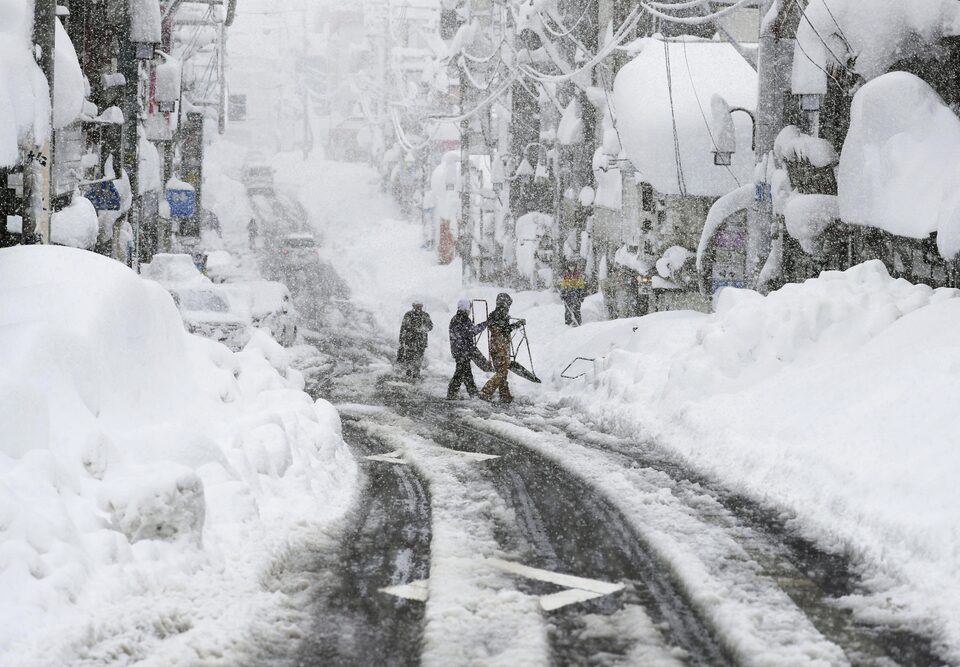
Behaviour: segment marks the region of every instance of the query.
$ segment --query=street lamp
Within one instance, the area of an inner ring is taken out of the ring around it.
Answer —
[[[743,107],[731,107],[721,95],[715,94],[711,101],[713,120],[711,135],[714,143],[714,165],[728,167],[732,165],[733,155],[736,151],[736,131],[733,121],[732,114],[738,112],[746,113],[750,117],[752,125],[752,137],[751,150],[755,152],[756,148],[757,122],[753,112]]]

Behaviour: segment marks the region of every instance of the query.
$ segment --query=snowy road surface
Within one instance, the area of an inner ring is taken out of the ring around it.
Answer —
[[[304,570],[321,580],[311,601],[312,629],[293,655],[277,656],[298,664],[544,665],[548,664],[719,665],[941,665],[923,638],[862,625],[832,601],[858,588],[857,579],[843,559],[827,555],[792,535],[779,519],[750,501],[730,495],[676,465],[652,447],[602,433],[569,408],[519,402],[509,407],[441,400],[444,379],[429,375],[421,386],[398,382],[392,372],[393,344],[379,336],[373,317],[358,307],[331,267],[325,266],[294,288],[313,349],[301,359],[310,393],[337,403],[344,421],[344,437],[362,463],[366,482],[351,525],[338,549],[302,558]]]

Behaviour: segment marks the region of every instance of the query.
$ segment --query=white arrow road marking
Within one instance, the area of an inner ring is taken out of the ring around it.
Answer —
[[[407,465],[407,462],[401,458],[402,452],[397,450],[386,454],[371,455],[363,457],[367,460],[397,464],[403,465]]]
[[[406,584],[382,588],[379,590],[384,593],[406,599],[414,600],[422,602],[426,602],[429,596],[428,579],[424,579],[411,582]]]
[[[365,456],[366,460],[404,465],[407,465],[407,461],[403,459],[401,450],[397,450],[389,453]],[[455,450],[439,447],[440,450],[463,457],[474,462],[480,462],[500,458],[499,456],[474,452]]]
[[[461,456],[475,462],[480,462],[500,458],[500,456],[459,450],[455,450],[441,447],[438,447],[439,450]]]
[[[539,596],[540,607],[545,611],[553,611],[568,605],[593,599],[614,593],[623,589],[625,584],[620,583],[616,584],[539,569],[491,557],[485,561],[496,569],[527,578],[566,587],[563,591]],[[426,602],[429,594],[429,580],[425,579],[403,585],[381,588],[381,592],[403,598]]]
[[[547,611],[555,610],[567,605],[611,594],[624,588],[624,584],[620,583],[616,584],[597,580],[543,570],[495,558],[491,558],[486,561],[494,567],[500,570],[527,578],[546,582],[567,588],[567,590],[556,593],[540,596],[541,608]]]
[[[577,589],[566,589],[556,593],[540,596],[539,600],[541,608],[545,611],[553,611],[568,605],[604,596],[603,594]]]

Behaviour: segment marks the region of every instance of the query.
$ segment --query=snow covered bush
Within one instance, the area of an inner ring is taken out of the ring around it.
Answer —
[[[0,659],[18,641],[17,656],[31,644],[31,633],[50,628],[70,602],[82,607],[88,594],[124,601],[184,576],[193,583],[176,585],[193,589],[199,580],[231,575],[231,568],[252,568],[239,578],[256,587],[257,568],[264,568],[296,527],[330,519],[347,506],[355,482],[356,466],[342,440],[336,410],[303,394],[303,376],[289,368],[285,350],[262,333],[237,355],[214,342],[187,334],[169,293],[116,262],[89,252],[59,247],[18,247],[0,250],[0,574]],[[33,641],[32,649],[56,664],[58,658]]]

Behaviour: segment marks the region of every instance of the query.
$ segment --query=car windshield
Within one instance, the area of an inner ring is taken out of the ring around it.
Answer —
[[[178,292],[179,303],[182,310],[189,311],[199,311],[220,312],[222,313],[229,312],[229,307],[225,299],[215,293],[201,290],[189,290]]]
[[[311,248],[315,247],[314,239],[307,237],[286,238],[283,243],[284,246],[290,248]]]

